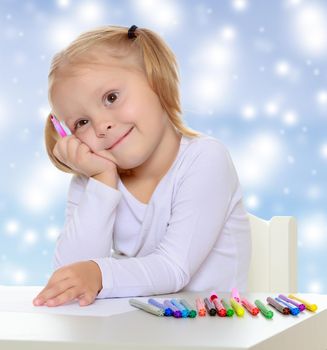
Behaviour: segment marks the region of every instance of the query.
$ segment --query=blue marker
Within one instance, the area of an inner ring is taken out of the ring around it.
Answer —
[[[198,315],[197,314],[196,310],[192,308],[192,307],[185,299],[181,299],[180,302],[184,307],[184,308],[188,310],[189,314],[188,313],[188,317],[193,318],[194,318]]]
[[[182,315],[181,311],[168,300],[166,300],[164,301],[164,305],[166,308],[170,308],[173,312],[173,316],[177,318],[181,318],[182,316]]]
[[[306,308],[304,304],[300,303],[299,303],[296,301],[288,298],[284,295],[283,294],[279,294],[278,297],[283,300],[289,303],[294,305],[299,308],[300,312],[304,311]]]
[[[300,309],[299,308],[295,306],[290,303],[286,302],[286,301],[281,299],[281,298],[276,297],[275,300],[284,305],[290,309],[290,313],[295,316],[299,314],[300,313]]]
[[[155,300],[156,299],[151,298],[149,300],[148,298],[148,303],[158,307],[162,309],[163,311],[164,309],[164,315],[167,316],[173,316],[173,310],[171,308],[167,307],[164,307],[166,306],[162,304]]]
[[[188,317],[189,313],[189,311],[179,302],[175,299],[173,299],[172,298],[171,303],[178,308],[181,312],[183,318],[184,318]]]

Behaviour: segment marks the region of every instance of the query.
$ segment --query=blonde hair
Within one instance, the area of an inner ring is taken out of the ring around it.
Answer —
[[[115,58],[123,59],[130,58],[130,54],[137,57],[136,62],[139,62],[147,78],[149,84],[152,89],[157,95],[163,108],[166,112],[173,126],[183,135],[189,137],[199,137],[200,133],[187,127],[182,120],[180,101],[178,68],[175,56],[171,50],[163,40],[155,33],[150,30],[142,28],[137,28],[133,40],[128,37],[128,28],[119,26],[105,26],[83,33],[66,48],[55,55],[51,63],[50,71],[48,76],[49,86],[48,98],[51,104],[51,94],[52,86],[56,76],[60,74],[60,69],[67,65],[73,68],[80,64],[94,63],[87,56],[92,48],[101,46],[108,49],[111,56]],[[53,149],[59,137],[55,131],[51,121],[49,113],[45,127],[45,139],[46,149],[50,159],[56,167],[65,172],[76,173],[71,169],[59,161],[53,154]],[[119,168],[118,169],[119,174],[130,172]]]

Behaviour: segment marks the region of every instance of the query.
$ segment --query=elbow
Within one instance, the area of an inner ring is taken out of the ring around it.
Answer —
[[[183,280],[179,281],[176,285],[176,286],[172,292],[175,293],[177,293],[184,289],[189,283],[190,282],[190,278],[184,278]]]
[[[191,279],[191,275],[190,272],[184,269],[180,266],[177,264],[173,262],[172,261],[169,265],[171,266],[172,271],[170,275],[171,276],[172,276],[170,281],[166,284],[171,286],[169,292],[174,293],[176,293],[182,290],[189,283]]]

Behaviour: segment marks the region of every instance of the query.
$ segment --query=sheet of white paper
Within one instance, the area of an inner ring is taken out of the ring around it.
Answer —
[[[14,312],[39,313],[85,316],[95,316],[106,317],[127,312],[136,311],[137,309],[129,305],[129,298],[100,299],[96,299],[93,304],[80,307],[78,301],[74,301],[61,306],[52,307],[44,306],[33,306],[33,300],[36,296],[44,287],[42,286],[0,286],[0,312]],[[141,297],[136,299],[146,302],[149,297]],[[161,302],[165,299],[155,299]]]

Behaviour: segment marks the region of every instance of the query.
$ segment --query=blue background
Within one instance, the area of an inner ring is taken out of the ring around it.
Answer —
[[[267,220],[276,215],[294,215],[298,221],[298,288],[300,292],[327,293],[327,277],[325,272],[327,242],[326,191],[327,139],[326,132],[327,110],[327,5],[325,1],[284,0],[268,1],[258,0],[204,1],[68,1],[18,1],[0,0],[0,140],[1,144],[0,221],[0,284],[15,285],[44,285],[52,272],[52,256],[56,238],[63,223],[66,195],[70,177],[53,167],[46,155],[43,138],[44,121],[50,110],[47,99],[47,76],[52,56],[82,32],[98,26],[112,24],[128,26],[134,24],[156,30],[167,42],[176,54],[180,68],[183,115],[188,125],[222,140],[230,150],[243,187],[244,201],[248,211]]]

